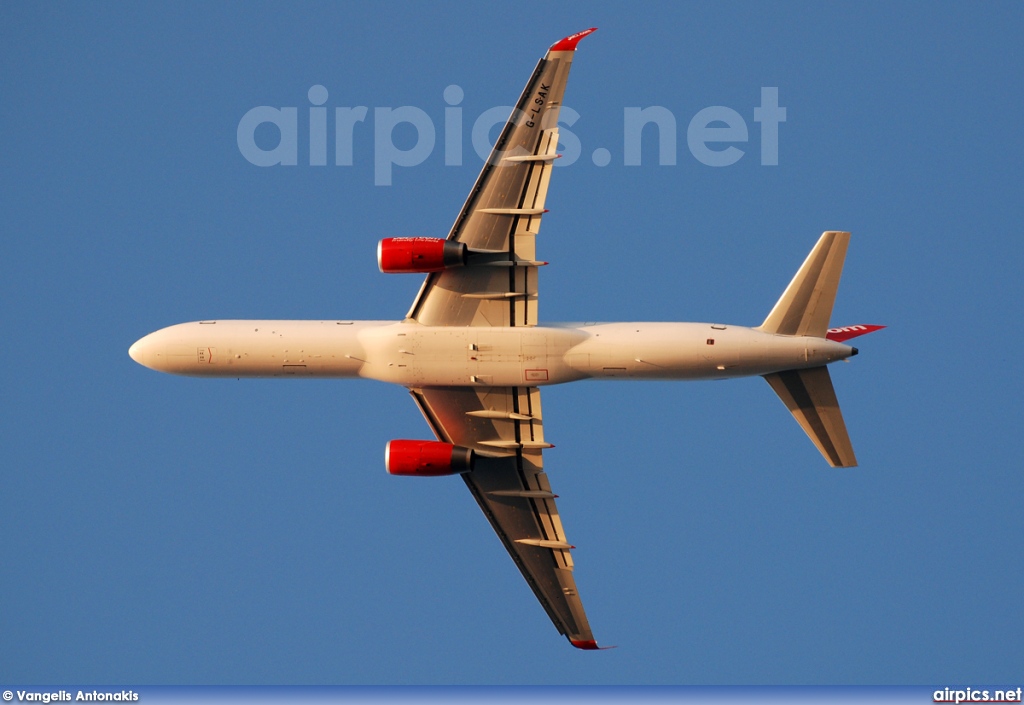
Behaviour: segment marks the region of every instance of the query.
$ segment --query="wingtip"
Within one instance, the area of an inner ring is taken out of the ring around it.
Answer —
[[[576,640],[570,639],[570,643],[576,648],[583,650],[607,650],[617,648],[614,646],[598,646],[595,640]]]
[[[549,51],[575,51],[578,44],[583,38],[596,31],[596,26],[561,39],[550,47]]]

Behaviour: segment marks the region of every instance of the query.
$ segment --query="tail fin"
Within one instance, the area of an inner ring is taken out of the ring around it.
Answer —
[[[829,329],[826,336],[827,339],[841,342],[886,328],[886,326],[869,324],[859,324]]]
[[[825,337],[830,319],[850,237],[850,232],[827,231],[823,234],[804,262],[791,282],[758,330],[784,335]]]
[[[786,371],[765,375],[765,378],[809,437],[832,467],[852,467],[858,465],[827,368],[820,367]]]

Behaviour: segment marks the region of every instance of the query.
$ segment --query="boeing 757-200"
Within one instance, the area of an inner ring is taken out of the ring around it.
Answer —
[[[535,247],[558,143],[558,115],[575,49],[591,29],[557,41],[538,63],[446,239],[388,238],[378,243],[378,263],[382,272],[428,274],[410,310],[402,321],[347,321],[211,320],[175,325],[147,335],[131,346],[129,356],[144,366],[172,374],[224,377],[312,376],[366,378],[405,385],[438,440],[391,440],[385,451],[386,470],[393,475],[424,476],[459,474],[558,630],[580,649],[598,649],[577,590],[568,540],[542,462],[546,450],[540,388],[583,379],[698,380],[763,375],[832,467],[848,467],[857,464],[826,365],[858,353],[844,341],[881,326],[855,326],[829,331],[829,322],[850,233],[825,231],[764,322],[755,328],[705,323],[540,324],[537,317],[539,267]]]

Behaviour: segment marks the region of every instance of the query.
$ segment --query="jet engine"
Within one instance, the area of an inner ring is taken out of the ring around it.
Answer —
[[[385,464],[388,473],[393,475],[414,476],[440,476],[468,472],[473,468],[474,454],[472,449],[437,441],[393,440],[388,442],[385,452]]]
[[[467,257],[467,248],[465,244],[438,238],[410,237],[384,238],[379,242],[377,251],[378,265],[382,273],[428,273],[465,265]]]

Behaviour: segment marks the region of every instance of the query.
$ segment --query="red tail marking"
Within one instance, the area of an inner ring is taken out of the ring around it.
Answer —
[[[841,342],[866,334],[880,330],[886,327],[881,325],[860,324],[855,325],[829,329],[827,333],[826,338],[837,342]]]

